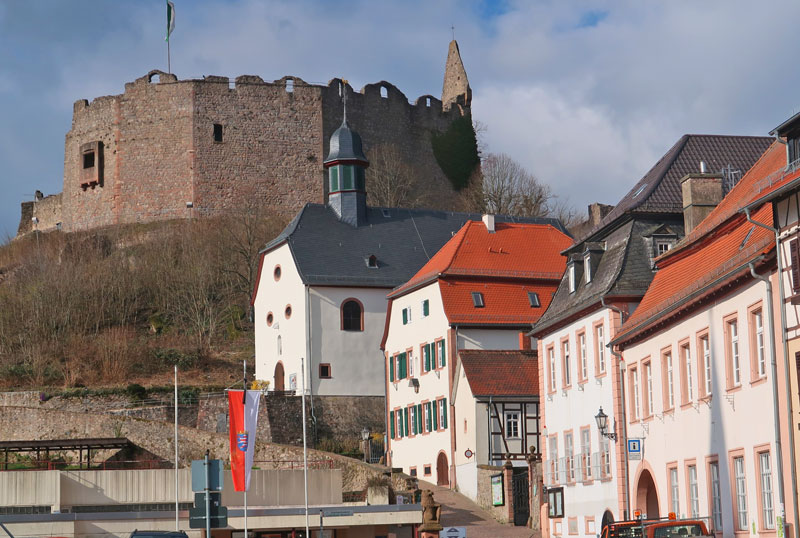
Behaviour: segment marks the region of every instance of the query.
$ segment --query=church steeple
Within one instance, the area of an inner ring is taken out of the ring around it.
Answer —
[[[341,221],[356,227],[366,223],[366,197],[365,170],[369,166],[369,162],[363,152],[361,137],[348,125],[346,117],[346,100],[345,109],[342,125],[331,135],[329,146],[329,153],[323,164],[328,172],[328,182],[329,190],[328,205],[337,215]]]
[[[461,59],[458,44],[454,38],[449,45],[448,55],[447,59],[443,85],[442,98],[443,107],[446,111],[454,104],[470,107],[471,103],[471,91],[466,72]]]

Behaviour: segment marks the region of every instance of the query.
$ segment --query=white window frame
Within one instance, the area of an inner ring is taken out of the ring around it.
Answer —
[[[761,512],[762,524],[766,530],[775,530],[775,523],[773,498],[770,451],[758,452],[760,488],[761,492]]]
[[[564,436],[565,454],[565,458],[567,470],[567,481],[575,483],[576,476],[574,462],[574,441],[572,432],[565,432]]]
[[[764,339],[763,316],[763,311],[760,309],[754,313],[756,339],[757,365],[757,372],[759,377],[763,377],[766,376],[766,363]]]
[[[674,395],[674,380],[673,363],[672,356],[671,352],[666,352],[665,358],[667,365],[667,389],[668,405],[670,409],[675,408]]]
[[[712,380],[711,363],[710,336],[707,334],[700,338],[702,345],[704,372],[705,394],[707,396],[712,394]]]
[[[569,345],[569,341],[568,339],[561,342],[562,360],[563,376],[564,386],[570,386],[571,384],[570,352]]]
[[[699,515],[699,493],[698,488],[697,465],[688,465],[688,474],[690,502],[690,514],[692,518],[697,518]]]
[[[581,332],[578,337],[579,343],[579,349],[581,365],[581,379],[585,381],[588,377],[588,369],[586,347],[586,337],[585,332]]]
[[[734,386],[741,386],[741,374],[739,350],[739,344],[738,321],[736,318],[728,322],[728,331],[731,356],[732,380]]]
[[[672,512],[679,516],[680,514],[680,493],[678,479],[678,471],[677,467],[672,467],[669,469],[670,479],[670,485],[669,483],[671,498],[671,512]]]
[[[749,531],[748,521],[747,500],[746,479],[745,475],[744,456],[737,456],[733,458],[735,489],[735,511],[734,518],[736,522],[736,530],[741,531]]]
[[[584,265],[584,269],[585,281],[587,284],[591,282],[592,278],[591,265],[591,255],[587,253],[584,256],[583,261]]]
[[[721,500],[721,494],[719,472],[719,463],[716,461],[711,461],[709,465],[710,470],[711,490],[712,500],[711,498],[712,518],[715,531],[720,532],[723,530],[723,526]]]
[[[408,377],[409,379],[413,377],[414,375],[414,363],[413,350],[408,350],[407,353],[407,371]]]
[[[645,365],[645,376],[647,403],[647,408],[648,416],[654,415],[654,410],[653,385],[652,366],[652,362],[647,362]]]
[[[600,373],[605,373],[606,369],[605,360],[604,349],[605,345],[604,338],[604,324],[599,324],[596,328],[596,333],[598,349],[598,366]]]
[[[684,353],[684,366],[686,371],[687,391],[687,401],[689,402],[693,401],[694,397],[693,389],[692,366],[692,362],[690,346],[688,345],[682,346]]]
[[[550,367],[550,391],[556,391],[557,387],[557,376],[556,369],[555,350],[553,345],[548,350],[548,359]]]
[[[576,291],[576,278],[575,263],[573,262],[568,265],[568,280],[569,292],[572,293]]]
[[[639,420],[641,417],[641,406],[640,395],[639,376],[639,372],[638,368],[632,368],[632,389],[634,400],[634,407],[633,411],[635,420]]]
[[[505,411],[504,416],[506,439],[520,439],[520,411]],[[512,433],[512,425],[514,430]]]

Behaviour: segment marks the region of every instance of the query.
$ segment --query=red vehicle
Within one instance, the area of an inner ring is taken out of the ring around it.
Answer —
[[[638,518],[631,520],[615,522],[604,527],[600,538],[685,538],[711,535],[703,521],[698,519],[684,519],[678,520],[672,512],[668,518],[658,519],[644,519]]]

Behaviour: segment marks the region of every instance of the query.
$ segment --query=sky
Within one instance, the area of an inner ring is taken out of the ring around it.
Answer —
[[[506,153],[552,187],[554,194],[583,213],[590,202],[616,203],[683,133],[765,135],[800,108],[800,69],[794,62],[800,3],[795,0],[709,0],[508,1],[498,0],[362,0],[175,0],[176,26],[171,40],[172,70],[181,79],[215,75],[254,74],[271,81],[290,74],[316,84],[338,77],[348,79],[355,88],[386,79],[413,101],[422,94],[440,95],[448,43],[455,33],[473,92],[472,117],[483,125],[482,137],[487,152]],[[125,84],[156,68],[166,70],[165,0],[0,0],[0,240],[14,236],[19,220],[19,203],[31,199],[37,189],[49,194],[62,191],[65,135],[70,128],[73,101],[123,93]]]

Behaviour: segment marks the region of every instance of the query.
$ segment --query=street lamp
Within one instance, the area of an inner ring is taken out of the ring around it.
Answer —
[[[364,462],[367,463],[368,461],[369,444],[370,430],[366,428],[361,430],[361,435],[363,442],[363,446]]]
[[[600,433],[603,436],[614,441],[618,440],[615,432],[607,433],[608,423],[608,417],[603,411],[601,406],[598,413],[595,417],[597,426]]]

